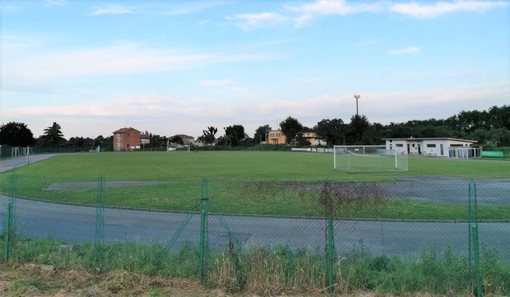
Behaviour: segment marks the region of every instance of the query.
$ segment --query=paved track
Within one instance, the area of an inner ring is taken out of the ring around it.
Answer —
[[[442,251],[449,246],[456,252],[468,253],[468,223],[430,222],[349,221],[337,220],[335,224],[335,246],[342,251],[350,251],[355,247],[361,245],[374,254],[393,254],[408,255],[420,253],[426,248],[435,247]],[[309,248],[317,250],[325,250],[325,221],[313,219],[283,218],[236,216],[221,216],[209,215],[209,242],[214,249],[228,246],[229,233],[239,241],[245,244],[267,245],[286,244],[295,248]],[[197,243],[199,239],[200,217],[197,213],[191,216],[185,213],[172,213],[106,208],[104,214],[105,221],[104,230],[105,241],[127,241],[167,243],[177,234],[179,229],[189,220],[188,224],[181,231],[172,248],[177,248],[186,242]],[[95,234],[96,209],[92,207],[74,206],[17,199],[16,216],[16,225],[21,236],[32,238],[51,238],[78,243],[86,241],[94,242]],[[480,240],[486,247],[496,251],[504,258],[510,260],[510,223],[480,223]],[[0,219],[4,222],[7,197],[0,197],[1,202]],[[228,225],[228,231],[222,224]]]
[[[31,155],[22,157],[12,158],[0,161],[0,173],[4,172],[20,167],[26,166],[30,164],[38,162],[42,160],[45,160],[54,156],[56,156],[56,154],[42,154],[38,155]]]

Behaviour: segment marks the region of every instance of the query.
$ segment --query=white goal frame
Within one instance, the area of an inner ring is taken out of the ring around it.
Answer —
[[[351,172],[371,172],[394,171],[408,171],[408,156],[397,150],[388,148],[386,145],[335,145],[333,148],[333,166],[335,170]]]

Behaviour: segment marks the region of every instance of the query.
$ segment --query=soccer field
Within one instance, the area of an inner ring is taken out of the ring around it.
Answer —
[[[58,202],[95,205],[97,196],[97,182],[99,175],[105,178],[106,194],[105,205],[134,208],[191,211],[204,192],[203,179],[207,181],[206,193],[220,212],[244,214],[304,216],[320,216],[324,214],[319,202],[320,192],[325,182],[392,182],[411,177],[419,181],[421,177],[448,176],[448,180],[458,184],[460,190],[444,189],[445,185],[413,184],[410,195],[434,196],[440,203],[395,199],[389,199],[384,209],[363,210],[359,212],[339,215],[372,218],[451,219],[466,219],[467,205],[460,205],[452,199],[467,199],[467,188],[469,179],[497,178],[507,180],[510,176],[510,162],[506,161],[425,158],[409,158],[409,172],[391,172],[347,173],[333,170],[332,154],[284,152],[222,152],[145,152],[66,154],[16,169],[16,196]],[[484,206],[483,215],[487,218],[510,219],[510,205],[500,206]],[[9,180],[12,172],[0,173],[0,188],[2,193],[9,193]]]
[[[510,161],[409,157],[409,170],[405,172],[364,172],[350,173],[333,170],[333,158],[331,154],[323,153],[279,152],[254,152],[220,151],[218,152],[171,152],[89,153],[60,155],[42,162],[23,167],[16,170],[18,175],[50,177],[61,177],[96,178],[101,174],[109,180],[171,180],[216,179],[273,180],[292,180],[323,181],[327,179],[334,181],[384,181],[395,180],[402,176],[411,175],[454,176],[468,178],[510,178]]]

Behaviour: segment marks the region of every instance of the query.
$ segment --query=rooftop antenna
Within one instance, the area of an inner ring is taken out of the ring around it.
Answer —
[[[354,97],[356,101],[356,116],[360,115],[358,113],[358,101],[360,97],[360,96],[361,95],[358,94],[354,95]]]

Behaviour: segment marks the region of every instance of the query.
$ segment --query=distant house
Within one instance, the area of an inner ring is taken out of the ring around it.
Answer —
[[[305,132],[302,134],[304,139],[308,141],[312,146],[327,146],[327,142],[326,141],[321,139],[320,137],[318,138],[315,132]]]
[[[194,137],[188,135],[182,134],[178,134],[171,137],[169,138],[171,139],[175,137],[178,137],[182,139],[183,143],[183,145],[195,145],[195,141]]]
[[[141,133],[140,136],[140,141],[142,145],[149,144],[150,144],[150,135],[146,130],[145,133]]]
[[[471,145],[476,141],[444,137],[426,138],[414,138],[382,138],[385,140],[387,149],[395,149],[399,154],[435,156],[445,157],[462,158],[479,157],[480,153],[478,148],[472,148]]]
[[[141,141],[141,132],[133,128],[129,127],[130,128],[122,128],[118,130],[113,132],[113,151],[128,151],[138,149],[140,149]]]
[[[286,137],[281,130],[271,130],[268,134],[267,140],[267,144],[285,144],[286,142]]]

